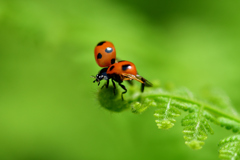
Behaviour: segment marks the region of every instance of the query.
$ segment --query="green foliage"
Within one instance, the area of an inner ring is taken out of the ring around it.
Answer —
[[[141,113],[145,111],[148,107],[155,107],[157,105],[155,101],[149,98],[147,98],[141,99],[140,97],[139,101],[132,102],[131,105],[130,104],[133,113]]]
[[[240,128],[240,123],[237,122],[227,118],[223,117],[219,117],[218,120],[221,126],[227,128],[225,129],[231,130],[232,128],[232,131],[236,133],[237,132],[239,132]]]
[[[238,115],[234,108],[232,106],[228,97],[220,92],[216,92],[216,90],[211,90],[205,95],[204,100],[196,97],[192,92],[185,88],[175,89],[175,90],[171,87],[161,87],[151,88],[147,90],[143,93],[136,91],[136,88],[132,87],[129,92],[131,93],[127,95],[125,101],[121,101],[119,96],[113,98],[113,94],[106,90],[99,92],[99,98],[101,105],[108,109],[119,111],[126,109],[129,105],[133,113],[143,113],[146,109],[151,108],[155,109],[154,113],[155,121],[159,129],[169,129],[173,127],[177,117],[181,116],[181,111],[189,112],[181,120],[183,128],[183,132],[186,145],[195,150],[201,149],[205,142],[204,142],[208,137],[208,133],[213,134],[214,132],[210,125],[210,122],[220,126],[224,127],[229,130],[232,129],[233,132],[238,132],[240,129],[240,118],[236,115]],[[236,137],[228,138],[220,142],[221,146],[220,153],[220,158],[224,159],[228,156],[237,158],[239,150],[238,146],[240,137],[234,136]],[[104,100],[108,99],[110,102],[103,102],[103,98]]]
[[[200,109],[196,109],[196,111],[189,114],[182,119],[182,126],[184,126],[184,128],[183,133],[185,134],[184,138],[185,140],[185,144],[189,146],[190,148],[195,149],[201,149],[204,143],[203,141],[207,139],[207,132],[213,134],[213,131],[208,122],[208,117],[205,117],[203,113],[204,112],[203,107],[198,108]]]
[[[176,117],[180,116],[181,112],[172,104],[171,103],[171,97],[170,99],[163,97],[158,97],[158,99],[156,99],[160,102],[157,104],[159,104],[157,108],[159,109],[155,110],[154,116],[157,118],[155,121],[156,122],[159,129],[169,129],[173,127],[175,122],[176,122],[175,117]]]
[[[231,136],[220,141],[219,146],[220,147],[219,152],[219,157],[220,159],[231,160],[236,160],[240,158],[240,135],[235,135]]]

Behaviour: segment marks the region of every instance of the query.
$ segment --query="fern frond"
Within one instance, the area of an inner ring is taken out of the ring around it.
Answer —
[[[240,135],[233,135],[235,136],[231,136],[220,141],[219,146],[220,147],[219,152],[219,157],[220,159],[229,160],[235,160],[240,159]]]
[[[229,130],[233,129],[232,130],[234,133],[235,131],[235,133],[240,131],[240,123],[237,122],[233,120],[227,119],[229,118],[220,117],[218,118],[219,124],[223,127],[224,127]]]
[[[192,103],[186,102],[183,101],[177,98],[173,97],[172,104],[176,107],[184,111],[189,111],[190,113],[196,111],[198,109],[198,105]]]
[[[153,99],[149,98],[139,98],[138,100],[133,102],[130,104],[132,112],[135,113],[140,113],[144,112],[147,108],[152,107],[158,106],[157,105],[156,103]]]
[[[109,110],[117,112],[124,110],[130,107],[133,113],[143,113],[147,109],[151,107],[154,108],[154,117],[156,118],[155,122],[156,122],[159,129],[169,129],[173,127],[176,121],[176,117],[180,116],[182,110],[188,112],[186,116],[182,120],[183,131],[185,142],[189,147],[196,150],[201,149],[204,144],[204,142],[208,137],[208,133],[213,134],[213,131],[209,123],[211,122],[226,128],[226,129],[230,129],[234,132],[240,132],[240,118],[231,104],[229,100],[226,96],[221,93],[211,96],[207,95],[209,99],[202,100],[197,98],[188,90],[184,88],[174,90],[170,86],[168,89],[158,88],[150,88],[143,93],[138,92],[139,88],[133,87],[130,88],[128,93],[124,97],[125,101],[122,101],[118,89],[116,95],[113,96],[112,87],[108,87],[110,88],[105,88],[99,91],[98,96],[99,101],[102,106]],[[219,152],[221,158],[225,159],[229,159],[231,156],[233,160],[239,157],[240,134],[239,137],[226,139],[220,143],[221,148]]]
[[[181,112],[173,105],[171,105],[171,99],[160,97],[158,99],[161,103],[156,107],[159,109],[155,110],[154,116],[157,118],[155,121],[156,122],[159,129],[168,129],[173,127],[176,120],[173,118],[180,116]]]
[[[184,128],[183,133],[185,134],[184,138],[185,140],[185,144],[189,146],[191,148],[197,150],[197,149],[201,149],[204,144],[204,140],[206,140],[208,135],[207,136],[208,131],[210,134],[213,134],[213,131],[209,124],[208,119],[209,118],[204,115],[209,115],[203,113],[207,111],[204,111],[202,106],[201,108],[196,111],[198,112],[194,112],[189,114],[182,119],[182,126],[184,126]]]

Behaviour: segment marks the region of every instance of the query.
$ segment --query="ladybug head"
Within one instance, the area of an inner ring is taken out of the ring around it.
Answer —
[[[101,70],[100,71],[96,76],[97,77],[92,76],[96,79],[93,81],[93,83],[98,82],[98,86],[99,85],[101,80],[107,80],[110,78],[106,75],[108,74],[106,73],[108,68],[104,68]]]

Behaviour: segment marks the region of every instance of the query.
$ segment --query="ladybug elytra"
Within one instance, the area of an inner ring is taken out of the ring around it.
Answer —
[[[95,48],[94,52],[94,56],[97,63],[100,67],[106,67],[110,66],[110,65],[115,63],[116,59],[116,51],[114,46],[111,42],[107,41],[103,41],[99,42]]]

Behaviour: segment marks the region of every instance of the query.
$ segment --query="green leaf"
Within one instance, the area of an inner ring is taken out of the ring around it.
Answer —
[[[240,159],[240,135],[235,135],[231,136],[220,141],[219,146],[220,147],[219,152],[219,157],[220,159],[229,160],[236,160]]]
[[[233,120],[231,120],[227,118],[223,117],[219,117],[218,120],[221,126],[227,128],[225,129],[231,130],[236,133],[237,132],[239,132],[240,128],[240,123],[237,122]]]
[[[204,116],[207,115],[203,109],[203,107],[201,107],[201,108],[196,111],[198,112],[194,112],[189,114],[182,119],[182,126],[184,126],[183,135],[184,133],[185,144],[189,146],[191,148],[195,150],[201,149],[204,144],[204,140],[206,140],[208,135],[207,134],[208,132],[212,134],[213,134],[213,131],[209,124],[208,120],[209,120],[208,116]]]
[[[176,122],[175,117],[176,117],[180,116],[181,112],[173,105],[171,105],[171,99],[160,97],[158,99],[161,103],[156,107],[159,109],[155,110],[154,116],[157,118],[155,121],[156,122],[159,129],[169,129],[173,127],[175,122]]]
[[[141,98],[137,101],[135,101],[130,104],[132,112],[135,113],[140,113],[144,112],[147,108],[151,107],[155,107],[157,105],[155,101],[153,99],[149,98]]]

